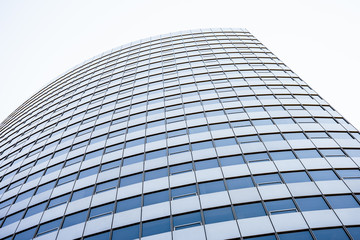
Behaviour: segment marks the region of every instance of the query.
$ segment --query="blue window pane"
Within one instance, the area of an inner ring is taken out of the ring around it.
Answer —
[[[349,169],[345,170],[336,170],[336,171],[340,176],[341,178],[346,179],[353,179],[353,178],[355,179],[360,178],[360,170],[358,169]]]
[[[85,160],[84,158],[85,162],[87,160],[101,156],[102,156],[103,152],[103,149],[101,149],[90,153],[87,153],[85,156]]]
[[[44,170],[43,170],[41,171],[40,171],[36,173],[31,175],[27,178],[26,183],[38,178],[44,175]]]
[[[264,185],[277,184],[281,184],[282,182],[278,174],[268,174],[264,175],[260,175],[254,176],[255,183],[259,185]]]
[[[296,198],[296,201],[301,211],[307,211],[320,210],[329,209],[329,208],[326,203],[322,197],[308,197],[304,198]]]
[[[85,237],[84,240],[108,240],[110,237],[110,232],[108,231],[106,232],[105,232],[98,234],[88,237]]]
[[[347,227],[348,230],[350,234],[354,240],[360,240],[360,227]]]
[[[290,118],[282,118],[278,119],[274,119],[275,124],[279,125],[284,124],[294,124],[294,121]]]
[[[319,181],[334,180],[338,180],[338,178],[332,170],[321,170],[317,171],[309,171],[311,176],[314,180],[315,181]]]
[[[221,180],[219,181],[215,181],[203,183],[200,183],[199,186],[200,194],[204,194],[216,192],[222,191],[226,191],[225,190],[224,182]]]
[[[79,190],[75,191],[74,192],[72,196],[71,201],[73,201],[83,198],[90,196],[93,194],[93,186],[89,187]]]
[[[23,215],[24,215],[24,211],[20,211],[20,212],[14,214],[6,217],[3,223],[2,227],[3,227],[18,221],[21,219],[22,219]]]
[[[276,240],[278,239],[274,236],[276,235],[268,235],[266,236],[255,237],[247,238],[243,238],[246,240]]]
[[[44,211],[47,204],[47,202],[46,202],[39,204],[28,208],[28,209],[25,215],[25,218],[36,214]]]
[[[219,167],[219,165],[217,159],[208,159],[210,160],[197,161],[195,162],[195,166],[196,170],[208,169],[209,168]]]
[[[120,144],[118,144],[106,147],[105,150],[105,154],[116,151],[122,150],[124,146],[124,144],[122,143]]]
[[[170,219],[168,218],[163,218],[165,219],[153,220],[155,221],[144,222],[142,228],[142,235],[143,237],[161,233],[168,232],[171,230],[170,227]]]
[[[135,225],[129,226],[120,228],[113,231],[112,236],[112,240],[130,240],[139,238],[139,225],[137,224]]]
[[[68,166],[82,161],[83,160],[83,156],[82,155],[68,160],[65,162],[65,166]]]
[[[158,169],[150,171],[145,172],[145,182],[146,180],[150,180],[154,179],[168,176],[168,169],[166,168],[160,168],[162,169]]]
[[[295,205],[291,199],[285,199],[283,200],[267,201],[266,200],[265,205],[267,209],[272,215],[277,214],[287,213],[291,212],[295,212],[297,211]]]
[[[57,183],[57,186],[70,182],[75,180],[77,176],[77,173],[76,173],[60,178]]]
[[[217,130],[230,129],[230,125],[227,123],[222,123],[220,124],[216,124],[210,125],[210,129],[213,131]]]
[[[181,130],[172,131],[167,133],[168,138],[170,138],[180,136],[185,135],[187,134],[186,129],[179,129]],[[162,135],[164,135],[163,139],[165,139],[165,137],[166,139],[165,134]]]
[[[90,144],[98,143],[99,142],[103,141],[107,139],[107,135],[102,135],[104,136],[98,136],[100,137],[93,138],[90,140]]]
[[[151,152],[146,153],[146,160],[149,160],[162,157],[166,157],[167,156],[166,149],[160,149],[162,150],[158,150]]]
[[[50,167],[49,166],[46,170],[46,173],[44,174],[49,174],[58,170],[62,169],[63,165],[63,163],[59,163],[61,164],[54,165]]]
[[[146,142],[149,143],[161,140],[166,139],[166,137],[165,133],[161,133],[163,134],[160,134],[149,136],[146,137]]]
[[[116,212],[120,212],[125,211],[136,208],[141,207],[141,196],[136,196],[138,197],[127,198],[129,199],[120,200],[117,202],[116,211]]]
[[[278,152],[270,152],[270,155],[274,161],[281,160],[287,160],[296,159],[295,155],[291,152],[293,151],[282,151]]]
[[[290,183],[303,182],[307,182],[311,181],[307,173],[302,171],[303,172],[295,172],[281,173],[282,176],[285,181],[285,183]]]
[[[41,224],[37,233],[37,236],[51,232],[52,232],[56,230],[60,227],[61,222],[62,218],[54,220],[53,221],[42,224]]]
[[[319,151],[326,157],[344,157],[345,155],[343,151],[339,149],[324,149]]]
[[[114,208],[114,203],[111,203],[104,205],[92,208],[91,208],[90,212],[89,219],[92,219],[100,217],[111,214],[113,212]]]
[[[118,185],[118,179],[116,179],[114,180],[98,184],[96,187],[96,188],[95,192],[97,193],[105,191],[116,188]]]
[[[307,240],[313,240],[313,238],[309,232],[307,231],[299,231],[301,232],[285,233],[279,234],[279,236],[280,240],[292,240],[296,239]]]
[[[171,193],[172,199],[183,198],[183,197],[187,197],[191,196],[196,195],[197,191],[196,189],[196,185],[194,184],[195,185],[190,185],[182,187],[175,188],[171,189]]]
[[[224,157],[220,157],[220,162],[222,166],[227,166],[239,164],[244,164],[245,162],[244,163],[244,158],[240,155],[236,156]]]
[[[122,187],[137,183],[142,182],[142,173],[133,175],[129,176],[123,177],[120,179],[120,187]]]
[[[321,158],[321,157],[317,150],[296,150],[295,152],[299,158]]]
[[[169,201],[169,195],[168,190],[163,190],[165,191],[155,192],[157,193],[152,193],[144,195],[144,206],[145,206],[149,205],[163,202],[168,201]]]
[[[189,145],[182,145],[180,146],[172,147],[168,149],[169,152],[169,156],[170,155],[176,154],[184,152],[189,151]]]
[[[261,139],[265,142],[270,141],[281,141],[285,139],[280,135],[282,134],[267,134],[265,135],[260,135]]]
[[[308,138],[304,135],[306,134],[300,133],[285,133],[283,134],[286,140],[303,140]]]
[[[317,240],[343,240],[350,239],[342,228],[335,228],[333,229],[327,229],[313,230],[313,232]]]
[[[194,168],[193,167],[192,163],[184,163],[186,164],[181,164],[173,166],[170,167],[170,174],[174,174],[186,172],[190,171]]]
[[[256,135],[252,135],[254,136],[245,136],[237,137],[238,142],[241,144],[251,143],[255,142],[259,142],[260,140],[258,136]]]
[[[227,138],[225,139],[220,139],[213,141],[215,142],[215,146],[218,147],[226,146],[237,145],[237,143],[235,139],[233,138]]]
[[[130,156],[132,157],[127,157],[123,159],[123,164],[124,166],[136,163],[143,162],[144,158],[144,157],[141,153],[140,155]]]
[[[95,167],[80,171],[78,179],[84,178],[89,176],[97,174],[99,171],[99,167],[97,166]]]
[[[80,223],[85,222],[87,217],[88,210],[85,210],[65,217],[64,222],[62,226],[62,228],[64,228]]]
[[[252,203],[248,204],[238,205],[234,207],[238,219],[248,218],[261,216],[265,216],[266,214],[264,209],[261,203]]]
[[[360,149],[346,149],[345,152],[346,152],[348,156],[353,157],[360,157]]]
[[[207,210],[204,210],[204,215],[206,225],[207,224],[232,220],[234,220],[234,218],[230,207],[224,207],[220,208]]]
[[[126,148],[128,148],[144,144],[144,138],[140,138],[142,139],[138,139],[129,141],[126,142]]]
[[[173,218],[173,223],[175,230],[184,229],[184,228],[193,227],[201,224],[201,216],[200,212],[192,212],[194,213],[189,213],[181,215],[175,216]]]
[[[359,207],[359,205],[352,195],[338,195],[336,196],[327,196],[326,198],[330,204],[331,207],[335,209],[340,208],[355,208]]]
[[[207,126],[199,126],[201,127],[197,127],[189,128],[189,134],[192,134],[204,132],[208,132],[209,130]],[[189,116],[188,117],[189,119]]]
[[[48,190],[50,190],[54,188],[55,184],[56,181],[51,181],[53,182],[50,182],[46,184],[39,186],[36,192],[36,194],[38,194],[44,192]]]
[[[35,232],[37,227],[36,227],[29,229],[20,233],[17,233],[14,238],[14,240],[28,240],[33,239]],[[11,237],[10,238],[11,240]]]
[[[101,165],[101,170],[99,171],[104,171],[119,167],[120,167],[121,163],[121,160],[116,160],[118,161],[115,161],[107,163]]]
[[[204,149],[213,148],[213,146],[212,141],[204,141],[206,142],[193,143],[191,144],[192,148],[193,151],[200,150]]]
[[[245,156],[245,160],[248,162],[252,162],[265,161],[269,161],[270,159],[267,153],[259,153],[255,154],[246,154]]]
[[[229,190],[236,189],[246,188],[250,187],[254,187],[254,185],[252,181],[251,177],[239,177],[241,178],[236,178],[228,179],[226,180],[227,184]]]
[[[34,189],[36,188],[32,189],[23,193],[19,194],[18,197],[17,197],[15,202],[19,202],[32,196],[33,196],[33,193],[34,195],[36,189]],[[1,210],[1,205],[0,208]]]
[[[48,207],[49,208],[53,207],[58,206],[65,203],[69,200],[70,196],[70,192],[69,194],[64,195],[50,200]]]

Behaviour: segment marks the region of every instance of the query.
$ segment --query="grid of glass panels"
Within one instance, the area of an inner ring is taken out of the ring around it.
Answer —
[[[205,29],[175,33],[134,42],[95,57],[67,72],[32,97],[7,118],[0,127],[0,239],[119,239],[149,238],[158,239],[182,239],[188,236],[204,239],[208,238],[283,239],[324,239],[331,235],[352,239],[359,237],[360,191],[360,133],[292,71],[245,29]]]

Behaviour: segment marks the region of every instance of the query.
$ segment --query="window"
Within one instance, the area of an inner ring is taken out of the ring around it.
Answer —
[[[110,204],[101,205],[103,206],[94,207],[90,209],[89,220],[93,220],[93,219],[101,217],[112,214],[114,209],[114,203],[108,203]]]
[[[154,179],[168,176],[168,169],[166,168],[160,168],[162,169],[158,169],[150,171],[145,172],[145,181]]]
[[[65,228],[76,224],[81,223],[86,221],[87,215],[88,210],[86,210],[70,215],[66,216],[63,223],[62,228]]]
[[[72,196],[71,201],[76,201],[76,200],[84,198],[92,195],[93,193],[93,186],[89,186],[91,187],[84,188],[76,191],[74,191]]]
[[[311,176],[314,180],[315,181],[321,181],[334,180],[338,180],[338,178],[332,170],[320,170],[316,171],[312,170],[309,172]]]
[[[161,149],[159,150],[154,151],[150,152],[147,152],[145,156],[145,160],[149,160],[158,158],[162,157],[166,157],[167,156],[166,151],[166,149]]]
[[[88,160],[101,156],[102,156],[103,152],[103,149],[99,149],[101,150],[94,151],[90,153],[88,153],[85,155],[85,159],[84,159],[85,161]]]
[[[102,164],[101,167],[100,171],[102,172],[105,171],[119,167],[120,167],[121,163],[121,160],[116,160],[118,161],[114,161]]]
[[[344,170],[336,170],[336,171],[340,176],[341,178],[346,179],[359,179],[360,177],[360,170],[358,169],[348,169]]]
[[[105,154],[116,151],[122,150],[124,146],[123,142],[122,144],[121,142],[120,144],[118,144],[106,147],[105,150]]]
[[[259,203],[253,203],[245,204],[234,206],[237,217],[239,219],[249,218],[254,217],[265,216],[266,214],[264,209],[261,203],[257,202]]]
[[[227,166],[239,164],[245,164],[244,159],[241,155],[237,155],[237,156],[224,157],[220,157],[219,160],[220,160],[221,166]]]
[[[321,196],[317,197],[310,197],[300,198],[296,198],[296,201],[301,211],[309,211],[320,210],[329,209],[329,208],[324,200]]]
[[[55,207],[66,203],[66,201],[67,203],[70,197],[70,193],[69,193],[67,194],[66,194],[62,196],[57,197],[50,200],[48,207],[49,208]]]
[[[342,150],[340,149],[322,149],[324,150],[320,150],[321,154],[322,154],[326,157],[346,157],[346,156]]]
[[[225,190],[224,182],[221,180],[217,181],[215,181],[203,183],[200,183],[199,186],[200,194],[204,194],[216,192],[222,191],[226,191]]]
[[[347,228],[354,240],[359,240],[360,238],[360,227],[347,227]]]
[[[16,222],[20,220],[20,218],[21,220],[24,214],[24,210],[22,211],[21,211],[6,217],[1,227],[3,227]]]
[[[39,204],[38,204],[34,206],[28,208],[24,217],[25,218],[36,214],[44,211],[46,207],[47,203],[48,202],[44,202]]]
[[[46,191],[49,190],[53,189],[55,186],[55,182],[57,181],[53,181],[48,183],[47,183],[40,186],[38,188],[36,192],[36,194],[38,194]]]
[[[108,231],[106,232],[105,232],[91,236],[82,238],[85,240],[100,240],[109,239],[110,235],[110,232]]]
[[[143,154],[139,154],[141,155],[136,155],[129,157],[125,157],[123,160],[123,166],[124,166],[136,163],[143,162],[144,158]]]
[[[271,141],[281,141],[285,139],[280,135],[282,134],[267,134],[265,135],[260,135],[260,136],[263,142],[264,140],[264,142]]]
[[[112,240],[116,240],[121,239],[128,240],[135,239],[139,238],[139,224],[135,224],[135,225],[128,226],[113,230],[112,236]]]
[[[138,173],[140,174],[136,174],[124,177],[121,177],[120,182],[120,187],[122,187],[137,183],[142,182],[142,173]]]
[[[313,240],[313,238],[309,232],[307,231],[298,231],[300,232],[284,233],[279,234],[279,236],[280,240],[291,240],[295,239],[308,240]]]
[[[116,180],[113,180],[101,183],[96,185],[95,192],[96,193],[98,193],[110,190],[116,188],[118,185],[118,179],[114,179]]]
[[[196,212],[188,213],[180,215],[174,216],[173,217],[173,222],[174,230],[178,230],[196,226],[201,225],[202,220],[201,219],[201,215],[199,211]]]
[[[196,195],[197,191],[196,189],[196,185],[195,184],[191,184],[193,185],[184,186],[171,189],[171,194],[172,200],[179,199],[179,198],[183,198]]]
[[[300,133],[283,133],[284,136],[286,140],[303,140],[308,138],[304,135],[306,134]]]
[[[158,234],[171,231],[170,224],[170,218],[164,218],[162,219],[145,222],[143,223],[142,228],[142,236],[145,237],[151,235]]]
[[[171,147],[167,150],[169,150],[169,155],[172,155],[180,153],[189,151],[189,145],[180,145],[182,146]]]
[[[195,166],[196,170],[201,170],[210,168],[219,167],[219,165],[217,159],[210,159],[206,160],[198,161],[195,162]]]
[[[226,138],[224,139],[220,139],[214,140],[216,148],[217,147],[228,146],[233,145],[237,145],[237,143],[235,139],[233,138]]]
[[[254,187],[253,181],[252,181],[251,177],[239,177],[241,178],[237,178],[227,179],[226,182],[229,190],[236,189],[246,188],[250,187]]]
[[[144,138],[142,138],[138,139],[129,141],[126,142],[126,148],[134,147],[140,145],[144,144]]]
[[[307,182],[311,181],[309,177],[305,171],[300,171],[302,172],[293,172],[281,173],[281,175],[286,183],[292,183],[303,182]]]
[[[326,196],[326,198],[330,204],[331,207],[335,209],[340,208],[355,208],[359,207],[359,205],[352,195],[337,195],[335,196]]]
[[[278,174],[276,172],[275,174],[271,174],[259,175],[254,176],[255,183],[260,186],[261,185],[268,185],[277,184],[281,184],[282,182]]]
[[[84,156],[79,156],[68,160],[65,162],[65,166],[73,165],[74,164],[82,161],[83,157]]]
[[[332,229],[325,229],[313,230],[313,232],[317,240],[335,240],[339,239],[343,240],[350,239],[342,228],[334,228]]]
[[[307,158],[321,158],[321,157],[317,150],[295,150],[295,152],[300,159]]]
[[[77,176],[77,171],[76,173],[63,177],[59,178],[58,183],[57,181],[57,186],[67,183],[68,183],[75,180]]]
[[[99,168],[100,167],[96,166],[94,167],[80,171],[78,179],[80,179],[93,175],[97,174],[99,170]]]
[[[61,218],[45,223],[41,224],[39,228],[36,237],[37,235],[37,237],[42,235],[45,234],[58,230],[58,229],[60,226],[61,222]]]
[[[16,233],[15,238],[14,236],[14,240],[20,240],[29,239],[33,239],[35,232],[37,228],[38,227],[34,227],[34,228],[29,229],[19,233]],[[11,235],[10,238],[5,240],[9,240],[11,239]]]
[[[270,159],[267,153],[256,153],[254,154],[246,154],[245,156],[245,160],[250,163],[252,162],[269,161]]]
[[[297,212],[297,210],[295,205],[291,199],[285,199],[283,200],[265,201],[265,205],[268,211],[271,215],[280,214],[284,213]]]
[[[270,152],[270,155],[274,161],[281,160],[287,160],[296,159],[295,155],[291,152],[293,151],[281,151],[277,152]]]
[[[327,139],[330,137],[324,132],[308,132],[307,134],[310,139]]]
[[[116,212],[121,212],[126,211],[132,209],[141,207],[141,196],[135,196],[137,197],[132,197],[127,199],[119,200],[116,205]]]
[[[230,207],[221,207],[223,208],[218,208],[214,209],[204,210],[204,212],[205,224],[209,224],[219,222],[234,220],[234,216],[233,215]]]
[[[190,163],[186,163],[172,166],[170,168],[170,173],[171,175],[181,173],[188,172],[193,170],[193,166],[191,162]]]
[[[168,190],[163,190],[158,192],[146,194],[144,196],[144,206],[145,206],[158,203],[169,201],[169,195]]]

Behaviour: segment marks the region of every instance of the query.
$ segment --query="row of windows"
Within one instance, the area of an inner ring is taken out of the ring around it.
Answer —
[[[286,96],[283,97],[286,97],[287,97],[287,98],[292,96],[290,95]],[[89,111],[93,111],[94,109],[90,109]],[[43,130],[47,130],[48,127],[47,127]],[[109,94],[107,97],[111,97]],[[140,96],[140,95],[136,97],[139,97],[141,100]],[[124,102],[126,102],[126,99],[124,99]],[[205,91],[204,93],[208,92],[209,91]],[[184,96],[188,95],[190,94],[186,94]],[[81,101],[84,101],[84,98],[82,98],[83,100]],[[59,109],[61,109],[65,108],[63,107],[61,108]],[[85,105],[82,105],[83,108]],[[250,96],[249,99],[250,101]],[[113,86],[112,88],[114,88]],[[141,88],[143,88],[142,86]],[[113,93],[112,95],[114,95]],[[116,93],[115,95],[117,95]],[[57,111],[56,109],[55,111]],[[53,121],[52,119],[51,121]],[[245,88],[244,89],[245,91]],[[250,90],[250,89],[249,88],[249,90]],[[96,94],[95,93],[95,95],[96,95]],[[193,94],[192,93],[192,95],[193,95]],[[96,99],[96,96],[95,97]],[[86,99],[86,98],[85,97],[85,99]],[[99,97],[99,99],[100,99],[100,98]],[[256,98],[255,97],[255,99],[256,99]],[[109,104],[109,103],[108,102],[108,104]],[[79,108],[79,107],[78,106],[78,108]],[[95,109],[95,110],[96,110],[97,109]],[[68,109],[68,111],[69,111],[69,110]],[[71,111],[71,110],[70,109],[70,111]],[[56,120],[56,117],[55,118]],[[62,119],[62,121],[63,121],[63,120]]]
[[[266,216],[266,211],[271,215],[296,212],[297,208],[292,199],[282,199],[273,201],[257,202],[239,205],[202,210],[144,222],[137,224],[113,230],[112,235],[113,239],[132,239],[146,236],[198,226],[237,219],[242,219],[252,217]],[[109,215],[122,210],[124,206],[128,209],[135,206],[134,204],[130,205],[128,203],[119,201],[115,204],[111,203],[105,205],[99,206],[70,215],[64,217],[64,219],[56,219],[25,231],[21,233],[16,234],[14,239],[30,239],[34,236],[40,236],[57,230],[61,228],[65,228],[85,221],[90,220]],[[322,197],[309,197],[307,198],[295,198],[296,205],[303,211],[320,210],[330,209]],[[347,208],[358,207],[358,203],[353,199],[351,195],[340,195],[338,196],[327,196],[326,199],[334,208]],[[312,232],[317,239],[326,239],[331,236],[334,239],[349,239],[348,235],[340,228],[331,229],[313,230]],[[308,231],[302,231],[300,232],[279,234],[280,239],[314,239]],[[106,232],[89,237],[85,237],[86,240],[105,239],[109,239],[110,232]],[[359,236],[360,228],[348,228],[348,232],[356,239]],[[276,239],[273,234],[268,236],[251,238],[252,239]]]

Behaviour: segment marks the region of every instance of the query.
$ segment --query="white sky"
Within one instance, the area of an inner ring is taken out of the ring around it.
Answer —
[[[360,64],[360,0],[354,0],[224,0],[220,1],[186,0],[176,1],[162,0],[133,0],[129,1],[113,0],[63,0],[59,1],[39,0],[0,0],[0,121],[4,120],[8,115],[27,99],[56,77],[75,65],[102,52],[129,42],[155,35],[184,30],[200,28],[223,27],[246,28],[277,56],[313,88],[358,129],[360,128],[360,113],[358,109],[360,78],[358,72]]]

